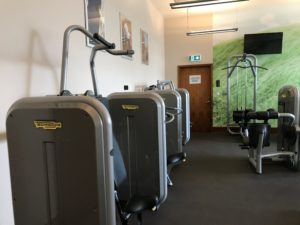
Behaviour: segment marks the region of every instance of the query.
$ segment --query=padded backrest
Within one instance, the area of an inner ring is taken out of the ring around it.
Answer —
[[[269,137],[270,139],[270,125],[265,123],[250,123],[249,125],[248,123],[249,139],[249,146],[252,147],[256,148],[258,147],[259,137],[260,134],[264,134],[263,138],[263,147],[270,146]]]

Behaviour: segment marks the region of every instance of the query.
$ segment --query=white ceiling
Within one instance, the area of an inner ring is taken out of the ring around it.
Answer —
[[[172,9],[170,7],[170,3],[175,2],[180,2],[191,1],[189,0],[151,0],[154,5],[158,10],[164,17],[169,17],[186,16],[187,14],[187,10],[188,10],[189,15],[201,14],[210,13],[216,13],[220,12],[234,10],[244,8],[246,4],[247,6],[247,1],[238,3],[227,4],[213,5],[209,6],[193,7],[188,9]]]

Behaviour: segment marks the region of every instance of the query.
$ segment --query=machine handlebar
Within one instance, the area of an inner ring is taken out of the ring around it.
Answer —
[[[135,53],[134,50],[131,49],[127,50],[111,50],[107,49],[106,51],[111,54],[114,55],[118,56],[119,55],[133,55]]]
[[[266,121],[270,119],[287,118],[291,119],[290,120],[290,125],[292,125],[295,120],[295,116],[293,114],[289,113],[280,113],[276,111],[270,110],[269,111],[265,111],[249,112],[246,114],[246,118],[249,119],[265,120]]]
[[[94,33],[93,36],[93,38],[99,42],[104,45],[109,49],[113,49],[115,48],[115,44],[113,43],[111,43],[107,41],[101,36],[97,33]]]

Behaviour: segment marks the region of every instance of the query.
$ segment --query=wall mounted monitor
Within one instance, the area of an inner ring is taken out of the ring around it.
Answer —
[[[244,37],[244,53],[251,54],[259,55],[260,54],[281,54],[282,52],[282,48],[283,32],[277,32],[275,33],[265,33],[249,34],[245,34]]]

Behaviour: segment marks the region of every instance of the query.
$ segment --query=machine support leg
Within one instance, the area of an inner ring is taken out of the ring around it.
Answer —
[[[256,171],[258,174],[262,174],[262,153],[263,145],[264,135],[266,134],[262,133],[260,134],[259,135],[258,146],[257,146],[256,163]]]

